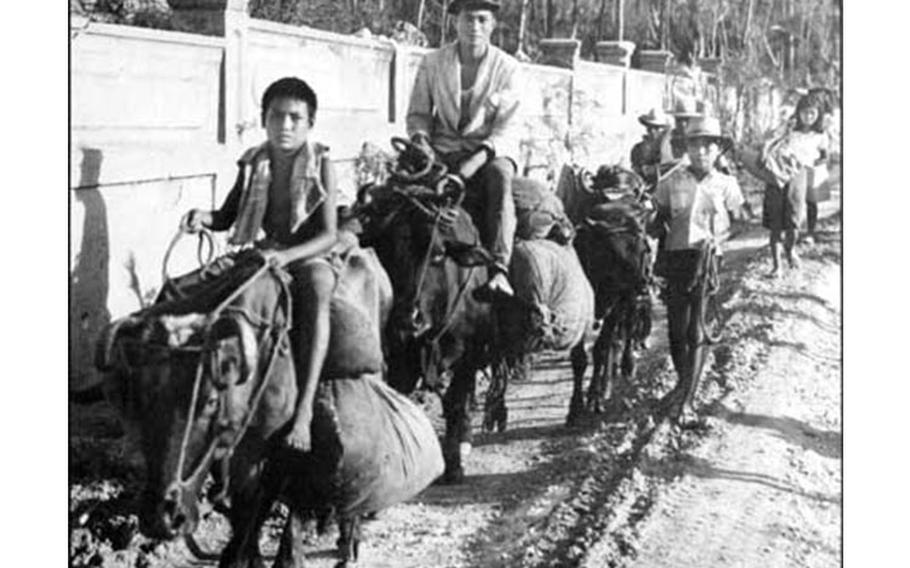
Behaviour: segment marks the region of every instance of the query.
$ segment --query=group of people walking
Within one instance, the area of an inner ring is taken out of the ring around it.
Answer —
[[[654,274],[663,281],[663,297],[666,303],[671,356],[679,380],[671,398],[675,413],[683,424],[697,421],[693,403],[706,355],[705,316],[707,295],[716,292],[716,278],[723,253],[723,243],[729,236],[731,223],[742,218],[744,199],[736,178],[730,174],[724,155],[733,148],[733,139],[723,134],[719,120],[697,106],[681,104],[674,109],[673,118],[656,108],[638,118],[647,129],[644,139],[633,147],[631,157],[633,169],[643,177],[651,192],[656,214],[651,224],[651,234],[659,239]]]
[[[646,130],[643,139],[632,148],[631,165],[651,189],[658,213],[654,223],[654,234],[660,238],[655,275],[664,280],[664,297],[667,303],[671,356],[680,379],[678,397],[683,420],[694,416],[691,404],[704,362],[705,331],[703,326],[706,294],[713,293],[723,251],[722,243],[729,237],[730,222],[743,218],[744,199],[727,154],[734,149],[733,140],[721,134],[719,121],[710,115],[705,105],[681,99],[670,114],[654,108],[638,118]],[[818,218],[818,203],[829,198],[827,167],[830,139],[827,129],[831,108],[824,89],[814,89],[800,98],[793,116],[770,135],[759,152],[739,151],[739,156],[747,170],[764,182],[762,225],[770,231],[771,279],[781,274],[781,241],[783,245],[783,256],[792,270],[800,266],[795,244],[801,224],[807,222],[808,234],[804,240],[808,245],[814,241]]]
[[[336,181],[327,148],[308,139],[316,117],[317,95],[302,79],[284,78],[269,86],[262,99],[262,121],[268,141],[246,152],[239,160],[240,174],[224,205],[216,211],[191,210],[183,221],[188,230],[234,228],[233,243],[249,243],[263,234],[257,245],[270,263],[286,267],[295,280],[295,358],[301,392],[295,421],[286,438],[292,447],[308,450],[313,389],[322,372],[328,340],[329,303],[343,249],[339,244]],[[407,115],[407,132],[414,142],[439,156],[449,168],[451,183],[465,187],[465,204],[478,222],[482,241],[494,260],[488,268],[489,279],[478,295],[487,299],[513,294],[507,275],[515,229],[515,209],[511,188],[518,152],[519,63],[490,42],[501,2],[497,0],[454,0],[449,6],[457,31],[456,41],[427,55],[419,68]],[[639,118],[648,133],[632,150],[632,166],[651,186],[657,213],[654,225],[662,240],[657,269],[666,280],[670,339],[673,362],[688,390],[679,394],[685,411],[690,412],[694,385],[704,363],[703,300],[693,283],[706,274],[716,274],[731,221],[742,217],[743,196],[725,155],[733,146],[733,140],[722,134],[720,122],[702,108],[681,106],[671,116],[657,108]],[[800,222],[808,210],[810,237],[815,229],[818,196],[811,193],[811,169],[825,160],[826,152],[821,126],[823,113],[819,98],[811,95],[800,100],[794,122],[765,146],[760,169],[767,184],[763,222],[771,231],[772,273],[779,273],[781,234],[785,257],[792,267],[799,263],[794,247]]]
[[[269,271],[290,303],[289,345],[285,348],[285,326],[269,335],[275,346],[266,366],[259,366],[254,326],[263,323],[247,313],[219,327],[206,325],[206,333],[238,331],[237,343],[218,337],[218,348],[238,356],[239,366],[214,351],[211,360],[199,355],[189,415],[194,416],[203,372],[231,378],[213,385],[204,405],[219,429],[186,428],[176,469],[177,497],[200,490],[184,479],[183,462],[191,432],[238,436],[225,450],[213,439],[202,461],[221,459],[223,488],[234,471],[227,467],[252,418],[237,421],[236,386],[251,392],[247,379],[260,371],[268,375],[278,354],[290,355],[284,397],[260,399],[269,383],[264,380],[249,400],[248,417],[254,416],[261,400],[281,405],[279,426],[259,438],[279,443],[282,451],[267,454],[297,457],[330,482],[335,506],[345,501],[344,561],[356,559],[358,517],[414,495],[442,471],[443,456],[432,426],[420,410],[382,381],[388,368],[382,325],[392,311],[392,283],[378,261],[367,269],[357,235],[347,229],[347,203],[341,203],[329,149],[310,138],[318,110],[318,94],[300,77],[284,77],[268,86],[261,98],[261,121],[267,139],[239,156],[236,181],[219,209],[188,211],[180,223],[185,231],[230,231],[230,244],[251,249],[257,276]],[[521,276],[509,276],[518,225],[513,180],[517,174],[520,136],[521,65],[490,42],[501,0],[453,0],[447,8],[455,20],[457,40],[426,55],[417,73],[405,122],[412,143],[445,165],[445,174],[432,197],[447,198],[451,187],[478,230],[481,247],[469,247],[485,270],[472,294],[477,310],[513,305],[502,299],[522,294]],[[716,292],[724,247],[734,223],[743,219],[744,198],[728,155],[735,145],[706,107],[682,102],[669,114],[657,108],[638,118],[648,131],[631,152],[632,167],[645,181],[653,212],[648,231],[660,241],[653,273],[663,280],[671,357],[679,380],[669,397],[671,415],[684,424],[700,421],[693,406],[708,349],[705,315],[709,298]],[[828,141],[824,128],[826,100],[815,92],[800,100],[792,121],[770,139],[750,169],[766,183],[763,223],[771,232],[772,275],[781,272],[780,242],[790,267],[798,265],[795,244],[800,223],[808,213],[810,239],[815,229]],[[257,511],[248,519],[240,506],[231,520],[235,537],[228,549],[237,555],[240,546],[254,557],[259,551],[240,530],[263,520]],[[371,301],[355,294],[349,304],[375,304],[375,309],[359,310],[347,321],[338,299],[345,288],[374,291]],[[183,518],[169,512],[177,499],[169,488],[157,511],[176,531]],[[299,536],[291,518],[283,553],[294,556]],[[420,278],[438,254],[435,224]],[[582,305],[578,335],[583,336],[592,318],[592,307]],[[436,216],[461,214],[450,196]],[[102,345],[106,355],[117,336],[117,325]],[[352,265],[377,278],[352,278]],[[580,267],[569,279],[589,285]],[[234,463],[241,479],[260,465],[244,469]],[[640,224],[636,224],[636,244],[645,245]],[[302,502],[316,494],[297,487]],[[563,295],[581,296],[562,283]],[[352,351],[338,351],[339,336]],[[453,298],[458,303],[470,277]],[[411,324],[421,314],[414,303]],[[584,359],[584,341],[574,343]],[[519,247],[514,263],[526,258]],[[216,344],[206,336],[205,350]],[[394,456],[402,467],[390,469]],[[270,487],[272,498],[284,490]],[[647,249],[636,258],[650,259]],[[236,497],[246,490],[237,484]]]
[[[800,263],[796,248],[801,227],[805,224],[807,231],[802,243],[814,244],[818,218],[818,204],[830,198],[827,164],[832,141],[829,131],[832,109],[826,89],[817,88],[801,96],[791,117],[768,135],[759,152],[743,148],[737,149],[737,158],[744,168],[765,184],[762,211],[762,225],[770,231],[769,247],[771,263],[770,277],[777,278],[781,273],[783,259],[791,269],[798,268]],[[658,179],[674,167],[682,167],[685,161],[685,129],[689,122],[707,114],[705,106],[690,100],[679,100],[671,114],[655,108],[639,117],[639,122],[647,129],[643,139],[634,146],[631,153],[631,166],[652,188],[657,186]],[[723,173],[732,174],[732,159],[723,152],[715,167]]]

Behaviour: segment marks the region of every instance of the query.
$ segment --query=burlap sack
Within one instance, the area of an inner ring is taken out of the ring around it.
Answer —
[[[538,312],[538,317],[517,319],[528,329],[510,330],[523,338],[537,337],[537,344],[528,347],[558,350],[566,349],[574,345],[581,339],[593,317],[593,290],[584,273],[574,249],[549,240],[516,241],[510,265],[509,277],[521,305]]]

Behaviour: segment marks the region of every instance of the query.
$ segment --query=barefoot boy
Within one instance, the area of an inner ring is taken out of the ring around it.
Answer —
[[[313,415],[313,401],[329,344],[330,303],[337,276],[338,256],[333,250],[337,240],[336,192],[334,171],[325,146],[307,140],[317,109],[317,97],[306,82],[290,76],[272,83],[261,98],[262,121],[267,133],[267,142],[246,151],[238,162],[240,170],[234,186],[220,209],[214,211],[190,210],[181,222],[187,230],[196,231],[205,226],[218,232],[234,227],[230,242],[237,245],[256,244],[266,262],[286,269],[293,279],[291,287],[293,302],[292,348],[298,384],[298,397],[293,425],[285,441],[290,446],[305,452],[311,449],[310,425]]]

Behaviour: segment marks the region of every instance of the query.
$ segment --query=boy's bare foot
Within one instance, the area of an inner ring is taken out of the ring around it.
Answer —
[[[794,252],[791,252],[787,257],[788,264],[791,269],[797,269],[801,266],[801,262],[798,255]]]
[[[779,266],[774,266],[766,275],[767,278],[774,280],[779,278],[780,276],[780,270]]]
[[[299,423],[294,425],[291,431],[286,435],[284,440],[286,445],[291,448],[303,452],[307,452],[311,450],[311,435],[309,425],[300,425]]]

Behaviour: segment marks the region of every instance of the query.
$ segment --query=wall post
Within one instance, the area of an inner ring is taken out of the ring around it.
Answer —
[[[643,70],[660,73],[665,73],[674,56],[670,51],[664,50],[640,50],[638,54],[639,67]]]
[[[575,69],[579,56],[581,42],[575,39],[561,38],[548,38],[539,40],[538,46],[542,54],[541,64],[550,65],[570,69]]]
[[[222,66],[221,107],[218,141],[226,145],[227,155],[238,155],[244,148],[244,132],[259,125],[247,118],[246,99],[250,79],[246,60],[248,28],[248,0],[167,0],[173,14],[172,20],[177,31],[224,37],[225,48]]]
[[[595,47],[598,61],[603,63],[620,66],[627,68],[629,67],[632,54],[635,49],[635,43],[630,41],[601,41],[596,43]]]

